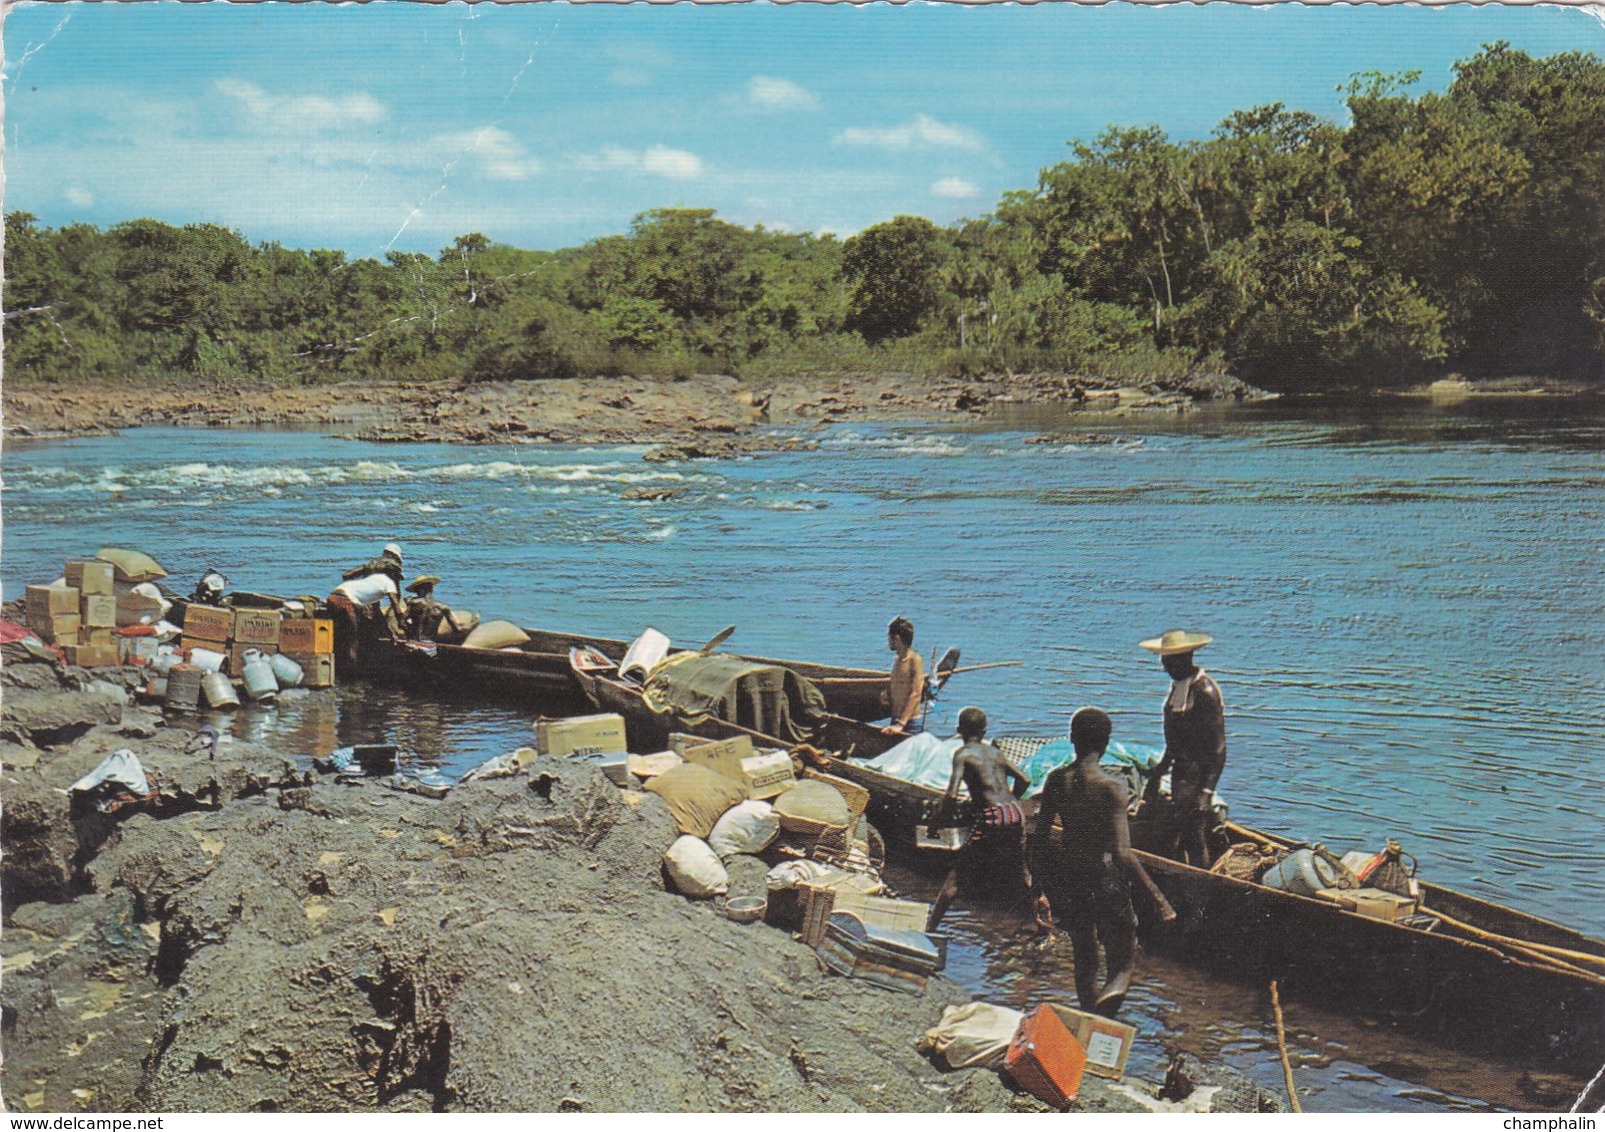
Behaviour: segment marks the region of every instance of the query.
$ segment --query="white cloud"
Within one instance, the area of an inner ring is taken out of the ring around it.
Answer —
[[[702,172],[702,162],[696,155],[689,152],[658,145],[649,148],[642,157],[642,167],[645,171],[676,179],[687,179],[700,176]]]
[[[917,147],[951,148],[978,150],[984,147],[984,140],[979,133],[965,127],[946,124],[924,114],[918,114],[911,120],[900,125],[885,127],[850,127],[838,133],[835,140],[840,143],[894,150],[905,150]]]
[[[814,109],[819,106],[819,99],[810,91],[796,83],[786,79],[762,75],[751,78],[747,85],[747,92],[751,103],[759,108],[779,110],[795,110]]]
[[[513,136],[499,127],[487,126],[472,130],[437,136],[433,141],[450,156],[457,155],[475,158],[481,173],[493,180],[519,181],[537,175],[540,171],[540,164],[535,158],[528,156]]]
[[[598,153],[580,157],[576,163],[582,168],[594,171],[624,171],[649,173],[672,179],[691,179],[700,176],[703,171],[702,160],[693,153],[660,145],[653,145],[642,152],[611,145],[602,148]]]
[[[333,98],[312,95],[292,96],[271,95],[252,83],[237,79],[223,79],[214,84],[218,92],[235,100],[250,118],[257,130],[279,134],[304,134],[328,132],[378,123],[386,117],[385,108],[367,92],[357,92]]]
[[[981,194],[979,187],[972,183],[963,179],[955,177],[949,177],[936,181],[931,188],[931,192],[936,196],[948,199],[959,200],[968,200],[978,198]]]
[[[64,197],[70,204],[84,208],[92,207],[95,202],[95,195],[88,190],[75,186],[64,189]]]

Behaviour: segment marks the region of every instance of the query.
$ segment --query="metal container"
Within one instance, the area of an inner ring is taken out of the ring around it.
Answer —
[[[251,699],[259,701],[269,701],[275,699],[278,689],[278,682],[269,659],[260,650],[248,649],[242,655],[242,675],[246,693]]]
[[[268,660],[280,688],[293,688],[301,685],[304,675],[302,666],[281,652],[269,655]]]
[[[189,663],[205,672],[212,673],[220,672],[228,657],[227,653],[196,646],[189,649]]]
[[[202,669],[190,664],[177,664],[170,669],[167,678],[167,688],[166,701],[168,707],[180,711],[193,711],[197,709],[201,692],[202,680],[205,674]]]
[[[150,663],[154,671],[165,676],[173,666],[182,662],[182,657],[176,647],[168,644],[163,644],[158,646],[156,654]]]
[[[1338,882],[1337,872],[1330,863],[1308,848],[1295,851],[1263,874],[1261,884],[1300,896],[1315,897],[1319,890],[1335,888]]]
[[[202,680],[202,691],[207,704],[214,708],[230,708],[239,706],[240,701],[232,682],[228,677],[220,673],[207,673]]]

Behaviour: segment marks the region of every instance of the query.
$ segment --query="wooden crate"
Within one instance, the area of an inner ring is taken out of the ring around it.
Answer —
[[[281,652],[288,654],[332,654],[334,650],[334,628],[332,619],[319,617],[284,618],[279,625],[278,645]]]
[[[186,609],[182,625],[183,633],[186,638],[225,644],[231,639],[234,623],[234,610],[190,604]]]
[[[231,640],[234,644],[258,647],[268,651],[277,651],[280,641],[282,619],[276,610],[244,609],[234,609]]]
[[[302,686],[308,688],[325,688],[334,686],[335,682],[334,656],[330,653],[304,653],[285,650],[284,655],[299,665],[303,671]]]

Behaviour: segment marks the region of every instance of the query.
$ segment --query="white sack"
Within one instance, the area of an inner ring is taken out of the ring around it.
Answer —
[[[736,854],[758,854],[774,840],[779,830],[779,820],[770,804],[763,801],[749,800],[732,807],[717,822],[709,835],[708,844],[722,860]]]
[[[717,855],[705,841],[688,835],[681,835],[664,854],[664,862],[670,879],[677,891],[691,898],[704,898],[726,894],[728,890],[728,873]]]

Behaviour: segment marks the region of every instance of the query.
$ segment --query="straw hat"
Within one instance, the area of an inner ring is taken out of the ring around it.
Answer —
[[[1140,647],[1162,656],[1186,653],[1210,644],[1214,638],[1206,634],[1192,633],[1179,629],[1172,629],[1164,632],[1161,636],[1139,642]]]
[[[428,575],[421,575],[405,587],[406,591],[416,593],[439,584],[441,580],[438,576]]]

